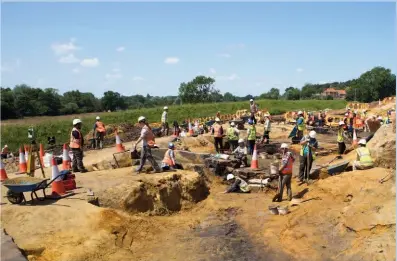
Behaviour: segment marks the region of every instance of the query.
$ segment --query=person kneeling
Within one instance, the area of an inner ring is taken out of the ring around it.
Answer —
[[[247,159],[247,149],[245,146],[244,141],[243,139],[239,139],[238,142],[238,147],[233,151],[233,155],[234,153],[236,159],[239,160],[239,167],[244,167],[248,166]]]
[[[373,167],[374,163],[372,158],[371,157],[369,149],[366,146],[366,141],[365,139],[361,139],[358,144],[359,144],[359,146],[356,150],[357,156],[357,160],[353,162],[353,171],[358,170],[356,169],[360,170],[369,169]]]
[[[164,156],[164,158],[162,162],[162,170],[164,171],[172,169],[182,169],[182,167],[181,165],[176,163],[174,150],[175,148],[174,144],[173,143],[169,143],[168,148],[169,148],[166,152]]]
[[[233,192],[240,193],[249,193],[250,191],[249,187],[247,182],[242,179],[238,177],[236,177],[232,174],[228,174],[227,177],[227,181],[232,182],[234,183],[224,192],[222,193],[229,193]]]

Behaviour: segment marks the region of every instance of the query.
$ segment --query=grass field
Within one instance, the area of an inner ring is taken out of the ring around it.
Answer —
[[[7,144],[12,152],[16,152],[21,145],[30,143],[27,137],[27,130],[30,126],[34,127],[38,143],[42,143],[46,145],[48,136],[55,136],[58,144],[68,142],[73,118],[80,118],[83,122],[83,134],[91,130],[95,121],[95,116],[99,115],[105,124],[136,123],[138,117],[142,115],[148,118],[149,122],[159,122],[162,114],[162,107],[154,108],[105,113],[95,113],[49,117],[36,117],[13,120],[1,121],[1,146]],[[169,106],[169,122],[176,120],[179,122],[186,118],[191,118],[213,116],[219,111],[224,114],[234,113],[238,110],[243,109],[249,109],[249,102],[231,102],[229,103],[216,103],[174,106]],[[297,101],[275,100],[258,100],[257,103],[260,109],[268,109],[272,115],[279,114],[293,110],[316,110],[328,108],[331,109],[343,109],[347,103],[343,100],[305,100]]]

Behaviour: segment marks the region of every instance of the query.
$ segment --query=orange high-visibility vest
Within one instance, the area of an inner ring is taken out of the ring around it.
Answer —
[[[82,137],[81,133],[77,128],[73,128],[70,135],[70,142],[69,147],[72,148],[77,148],[77,149],[81,147],[81,141]],[[72,135],[73,131],[78,131],[79,135],[79,139],[74,138],[73,133]]]
[[[222,137],[221,130],[221,126],[218,124],[214,124],[214,137],[218,137],[218,138]]]
[[[284,175],[290,175],[292,174],[293,164],[293,158],[290,156],[288,160],[287,164],[283,170],[280,172]]]
[[[105,126],[101,121],[97,121],[96,124],[96,131],[99,132],[104,132],[106,131]]]
[[[173,151],[170,149],[168,149],[165,154],[162,162],[168,164],[169,166],[173,166],[174,165],[173,162],[172,158],[170,156],[170,151]]]

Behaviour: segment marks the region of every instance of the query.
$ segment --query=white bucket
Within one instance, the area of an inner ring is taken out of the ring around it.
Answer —
[[[278,173],[278,166],[275,164],[271,164],[270,167],[270,171],[271,175],[277,175]]]
[[[44,157],[43,158],[44,167],[49,167],[51,166],[51,162],[53,155],[52,153],[45,153]]]

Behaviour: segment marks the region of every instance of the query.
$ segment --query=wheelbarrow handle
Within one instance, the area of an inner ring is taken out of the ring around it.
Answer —
[[[65,174],[60,174],[50,181],[45,188],[46,188],[53,182],[60,177],[63,176],[67,175],[69,173],[63,173]]]

